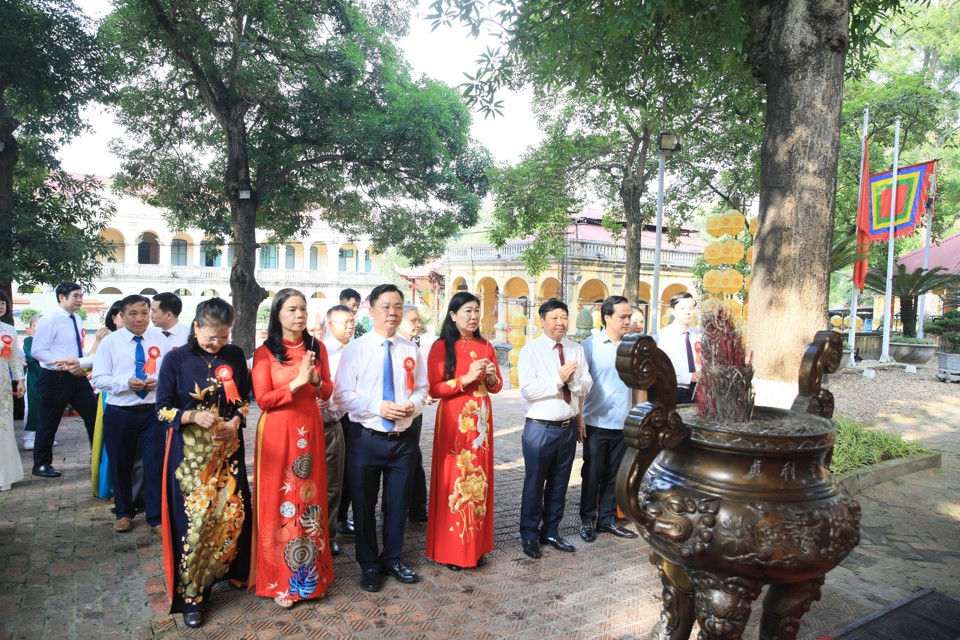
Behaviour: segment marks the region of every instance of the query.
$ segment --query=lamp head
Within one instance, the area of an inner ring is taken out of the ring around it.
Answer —
[[[678,134],[661,131],[657,138],[657,142],[659,150],[672,152],[681,150],[681,144]]]

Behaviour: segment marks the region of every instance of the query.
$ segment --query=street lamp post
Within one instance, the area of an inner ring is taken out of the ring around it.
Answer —
[[[923,255],[922,268],[926,271],[929,265],[929,254],[931,241],[932,225],[932,219],[935,206],[937,174],[935,168],[931,181],[929,201],[929,205],[927,209],[924,250]],[[920,295],[918,310],[918,321],[917,338],[924,338],[924,331],[923,327],[925,314],[925,302],[927,294]],[[950,134],[960,129],[960,125],[957,125],[939,138],[935,146],[933,157],[935,162],[938,157],[939,147]]]
[[[658,181],[657,211],[656,226],[653,282],[650,309],[650,335],[657,335],[659,331],[660,319],[660,296],[659,285],[661,254],[663,211],[664,183],[665,161],[667,154],[682,149],[678,134],[661,131],[657,139],[659,154]]]

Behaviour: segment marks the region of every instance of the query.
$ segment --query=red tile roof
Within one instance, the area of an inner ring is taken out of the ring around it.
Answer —
[[[953,272],[960,270],[960,232],[942,239],[939,243],[931,243],[928,265],[930,269],[939,266],[945,267],[948,271]],[[908,271],[913,271],[922,266],[924,249],[922,247],[899,258],[897,262],[904,265]]]

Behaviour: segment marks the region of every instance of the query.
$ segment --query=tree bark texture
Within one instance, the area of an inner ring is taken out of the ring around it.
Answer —
[[[644,224],[644,220],[639,205],[639,201],[644,191],[645,183],[642,176],[632,173],[623,179],[621,186],[620,193],[624,208],[625,230],[625,281],[624,294],[633,305],[639,301],[639,273],[641,266],[641,234]]]
[[[0,231],[6,238],[12,233],[14,218],[13,193],[14,175],[15,167],[19,158],[19,149],[14,132],[19,126],[19,121],[11,115],[4,100],[0,94],[0,142],[4,143],[4,148],[0,155]],[[12,292],[12,281],[8,274],[0,274],[0,290],[4,290],[12,302],[13,297]],[[3,320],[12,323],[12,305],[9,304]],[[11,252],[17,250],[11,243],[5,241],[3,250]]]
[[[762,384],[758,386],[758,402],[783,406],[785,397],[794,394],[803,350],[818,330],[827,327],[829,284],[829,259],[833,222],[844,64],[849,34],[849,0],[774,0],[755,4],[753,17],[757,33],[752,55],[754,73],[766,86],[767,97],[765,134],[762,148],[758,230],[749,305],[748,338],[757,377],[780,397],[772,400]]]

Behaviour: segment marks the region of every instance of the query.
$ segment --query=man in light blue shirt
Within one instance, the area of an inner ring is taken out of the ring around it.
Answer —
[[[580,537],[587,542],[596,541],[597,532],[608,532],[620,538],[637,538],[636,533],[619,525],[616,519],[615,485],[617,472],[626,451],[623,434],[624,423],[631,405],[631,391],[621,379],[616,368],[617,349],[630,327],[632,310],[626,297],[610,296],[601,305],[601,320],[604,330],[586,339],[583,344],[593,386],[585,397],[578,423],[583,441],[583,456],[580,512],[581,522]]]

